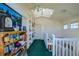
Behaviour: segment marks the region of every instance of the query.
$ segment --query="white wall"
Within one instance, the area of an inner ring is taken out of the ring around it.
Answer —
[[[56,35],[56,37],[79,37],[79,28],[77,29],[72,29],[70,28],[70,24],[73,22],[78,22],[79,24],[79,17],[74,17],[76,18],[70,18],[66,20],[61,21],[63,22],[59,21],[55,20],[56,19],[44,18],[37,18],[35,21],[36,25],[35,26],[36,38],[40,39],[41,38],[42,40],[44,32],[48,32],[50,36],[52,33]],[[65,25],[63,24],[68,24],[68,29],[64,30],[63,26]]]
[[[36,36],[35,34],[36,38],[40,39],[41,38],[42,40],[44,32],[50,33],[48,34],[51,35],[52,33],[56,35],[56,37],[61,37],[61,26],[62,24],[58,21],[53,19],[45,18],[37,18],[35,21],[36,25],[35,26],[35,30],[36,34],[35,32]]]
[[[62,25],[62,29],[62,36],[65,37],[79,37],[79,28],[77,29],[72,29],[70,28],[70,24],[73,22],[78,22],[79,24],[79,17],[74,18],[68,19],[63,21],[63,25],[62,23],[63,26],[65,23],[68,24],[68,29],[66,29],[64,30]]]

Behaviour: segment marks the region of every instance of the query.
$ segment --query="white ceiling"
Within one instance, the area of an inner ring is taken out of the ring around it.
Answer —
[[[9,5],[13,8],[20,13],[25,16],[27,16],[27,14],[31,15],[32,17],[33,15],[31,11],[33,8],[34,10],[37,5],[37,7],[46,8],[53,8],[54,9],[54,13],[50,18],[56,19],[59,20],[57,19],[61,20],[66,19],[70,17],[75,17],[79,16],[79,3],[19,3],[11,4],[11,3],[7,5]]]

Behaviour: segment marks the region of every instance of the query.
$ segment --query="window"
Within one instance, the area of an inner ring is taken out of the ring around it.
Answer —
[[[78,23],[72,23],[71,25],[71,29],[78,28]]]
[[[66,23],[64,26],[64,29],[68,29],[68,25]]]

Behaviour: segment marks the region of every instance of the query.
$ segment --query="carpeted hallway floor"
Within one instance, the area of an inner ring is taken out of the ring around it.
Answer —
[[[48,48],[47,50],[44,42],[44,40],[34,40],[34,41],[27,51],[27,55],[30,56],[51,56],[52,54],[53,53],[49,52]]]

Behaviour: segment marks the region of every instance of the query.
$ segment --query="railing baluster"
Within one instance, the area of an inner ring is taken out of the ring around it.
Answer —
[[[75,53],[76,51],[76,57],[78,52],[77,46],[78,48],[77,41],[76,39],[75,49],[76,47]]]
[[[53,46],[52,49],[53,51],[52,52],[54,57],[56,53],[55,54],[56,50],[55,52],[55,44],[56,46],[55,42],[56,44],[55,35],[53,33],[52,36],[53,45],[51,46]]]
[[[74,40],[72,44],[73,49],[72,54],[74,57]]]
[[[60,51],[62,57],[62,39],[61,41],[61,50]]]
[[[74,41],[74,56],[76,56],[76,41]]]
[[[77,57],[78,55],[78,40],[77,43],[76,47],[77,45]]]
[[[61,49],[62,51],[62,44],[61,46],[62,41],[61,39],[60,44],[60,56],[62,56],[61,52],[62,53]]]
[[[75,55],[75,40],[74,42],[74,57]]]
[[[57,50],[58,44],[57,43],[58,41],[56,39],[56,57],[58,54],[58,50],[57,52],[58,48]]]
[[[75,41],[73,41],[73,56],[75,56]]]
[[[58,53],[59,51],[59,56],[61,56],[61,40],[58,40],[59,44],[57,45],[59,46]]]
[[[66,56],[68,56],[68,41],[66,41]]]
[[[59,48],[60,44],[59,46],[59,39],[58,42],[58,55],[59,57],[59,52],[60,46]]]
[[[71,39],[69,45],[70,53],[69,51],[71,57]]]
[[[63,39],[63,44],[62,49],[63,47],[62,52],[63,57],[64,55],[64,50],[65,52],[64,47],[64,41]]]

